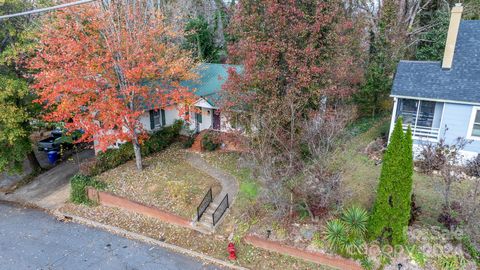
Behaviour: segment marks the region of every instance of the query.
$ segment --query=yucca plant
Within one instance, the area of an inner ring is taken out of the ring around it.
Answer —
[[[326,227],[325,237],[327,241],[329,248],[336,252],[343,253],[344,253],[345,249],[345,246],[347,238],[347,231],[345,225],[342,221],[338,219],[334,219],[327,222]]]
[[[368,218],[368,213],[364,208],[353,206],[343,212],[340,219],[329,220],[326,225],[325,235],[329,248],[343,256],[356,258],[359,259],[364,255],[364,247],[367,229],[366,229]]]
[[[368,212],[364,209],[360,207],[356,206],[352,206],[345,210],[341,216],[341,220],[345,223],[349,233],[355,238],[363,238],[367,230],[366,228],[368,220]]]

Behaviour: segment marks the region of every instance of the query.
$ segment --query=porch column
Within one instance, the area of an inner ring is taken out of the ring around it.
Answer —
[[[396,113],[397,109],[398,99],[397,97],[394,97],[393,111],[392,114],[391,123],[389,132],[388,141],[387,143],[389,143],[391,135],[393,131],[395,124]]]

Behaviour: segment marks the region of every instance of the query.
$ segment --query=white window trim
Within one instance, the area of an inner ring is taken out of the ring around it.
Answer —
[[[477,111],[480,111],[480,106],[473,106],[471,114],[469,124],[466,138],[470,140],[475,140],[480,141],[480,136],[473,136],[471,135],[473,130],[474,123]]]

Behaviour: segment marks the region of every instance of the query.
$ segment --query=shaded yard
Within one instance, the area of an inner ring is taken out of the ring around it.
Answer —
[[[212,187],[214,197],[221,189],[220,184],[212,177],[190,166],[186,161],[187,152],[178,143],[161,152],[145,158],[143,162],[147,165],[142,172],[137,171],[134,160],[101,174],[96,178],[108,184],[107,191],[126,198],[148,205],[155,206],[161,209],[166,210],[187,218],[191,218],[195,215],[197,206],[203,198],[208,189]]]

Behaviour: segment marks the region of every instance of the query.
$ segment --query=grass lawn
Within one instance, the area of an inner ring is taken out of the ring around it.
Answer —
[[[131,161],[114,169],[108,171],[96,177],[108,184],[107,191],[147,205],[155,206],[161,209],[172,212],[187,218],[191,218],[195,215],[197,206],[203,198],[208,189],[212,187],[214,196],[220,192],[221,188],[220,184],[213,178],[189,165],[186,161],[186,151],[181,148],[181,144],[178,143],[161,152],[145,158],[144,159],[145,169],[141,172],[137,171],[135,165],[135,161]]]
[[[381,165],[376,165],[363,151],[368,144],[380,136],[380,130],[385,121],[390,121],[390,118],[379,119],[370,129],[365,132],[356,136],[347,144],[347,148],[340,153],[339,157],[343,164],[343,185],[345,202],[346,206],[354,204],[363,206],[368,209],[372,206],[375,196],[381,169]],[[437,218],[441,211],[443,201],[442,188],[443,187],[441,179],[435,176],[429,176],[415,171],[413,179],[413,192],[416,197],[416,203],[423,209],[418,221],[423,224],[430,225],[438,225]],[[452,195],[452,199],[462,201],[473,184],[469,181],[453,184]]]

